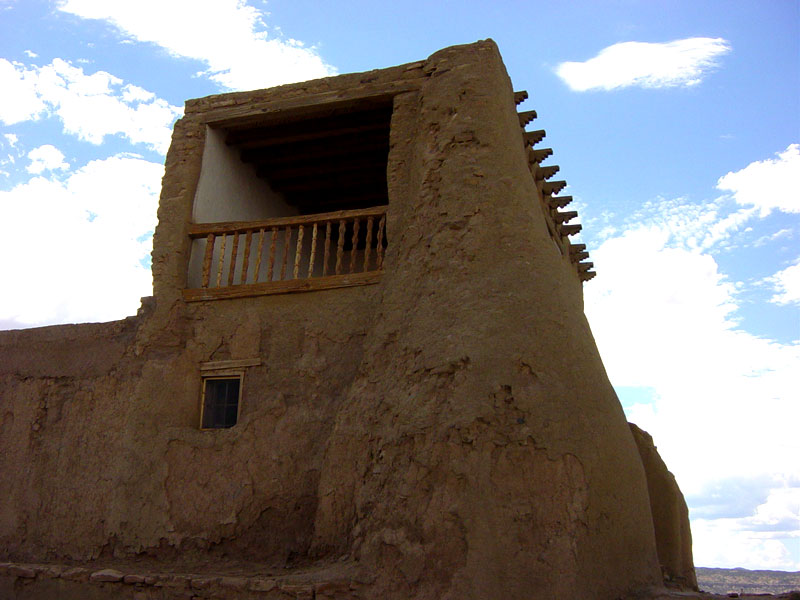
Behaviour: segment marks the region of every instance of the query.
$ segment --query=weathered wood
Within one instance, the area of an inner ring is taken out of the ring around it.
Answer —
[[[555,212],[553,216],[555,222],[560,224],[565,223],[578,216],[577,211],[567,211],[563,212]]]
[[[345,220],[339,220],[339,231],[337,247],[337,251],[335,269],[335,274],[339,275],[341,271],[341,266],[343,254],[344,241],[345,235]]]
[[[304,228],[301,224],[298,229],[297,241],[296,245],[295,254],[295,258],[293,272],[293,280],[298,278],[301,259],[302,257],[302,245],[304,234]]]
[[[546,195],[552,195],[558,193],[565,188],[567,184],[566,181],[561,180],[557,181],[547,181],[542,184],[542,193]]]
[[[529,123],[536,119],[538,115],[534,109],[529,111],[519,112],[518,114],[520,126],[525,127]]]
[[[579,276],[582,282],[585,282],[590,280],[596,276],[596,272],[594,271],[584,271],[579,273]]]
[[[253,358],[251,359],[237,359],[231,360],[209,361],[200,363],[200,372],[223,370],[235,368],[241,368],[261,365],[261,358]]]
[[[291,227],[287,225],[284,230],[284,244],[282,260],[280,275],[280,280],[284,280],[286,275],[286,271],[288,262],[289,250],[291,238]]]
[[[210,288],[184,289],[182,293],[185,301],[189,302],[218,300],[272,294],[295,293],[374,284],[380,281],[382,273],[377,270],[364,273],[347,274],[313,278],[268,282],[219,288]]]
[[[562,208],[564,207],[573,201],[573,196],[563,196],[561,197],[551,197],[547,198],[548,205],[551,209]]]
[[[357,246],[360,223],[360,219],[354,219],[353,224],[353,233],[351,243],[351,253],[350,257],[349,272],[353,274],[355,267]]]
[[[528,149],[528,160],[530,164],[540,164],[544,160],[553,154],[552,148],[545,148],[541,149]]]
[[[570,258],[574,262],[579,262],[589,257],[590,256],[588,252],[582,251],[584,252],[577,252],[573,254],[572,253]]]
[[[546,135],[545,130],[534,130],[536,131],[524,132],[523,135],[524,141],[527,146],[533,146],[542,141]]]
[[[248,230],[246,234],[245,241],[245,246],[243,258],[243,263],[241,275],[240,280],[240,284],[245,284],[247,279],[249,263],[250,249],[252,241],[252,230]]]
[[[268,266],[267,281],[272,281],[274,273],[274,266],[276,250],[276,241],[278,229],[274,226],[271,230],[271,238],[268,261]]]
[[[242,233],[253,229],[302,225],[309,225],[316,222],[321,224],[330,221],[338,221],[342,219],[357,218],[372,216],[379,216],[385,213],[387,208],[385,205],[362,209],[338,211],[307,215],[274,218],[255,221],[243,221],[189,224],[188,229],[190,238],[206,237],[210,233],[217,235],[224,233],[230,234],[238,232]]]
[[[239,238],[240,234],[238,232],[234,234],[232,248],[231,257],[228,276],[228,286],[233,285],[238,250]]]
[[[318,223],[314,223],[312,230],[312,236],[310,252],[309,265],[307,275],[307,277],[312,277],[314,268],[317,239],[318,227]]]
[[[569,247],[569,251],[571,255],[573,255],[586,250],[586,244],[580,243],[576,244],[570,243]]]
[[[535,180],[547,180],[554,176],[560,169],[560,167],[556,165],[551,165],[547,166],[539,166],[535,173]]]
[[[216,281],[216,286],[220,287],[221,283],[222,273],[225,256],[225,249],[227,234],[223,234],[220,249],[220,254],[218,263],[218,267]]]
[[[581,231],[583,225],[577,224],[572,225],[558,225],[560,235],[565,236],[569,236],[574,235]]]
[[[253,283],[258,282],[259,276],[260,267],[262,260],[262,256],[264,240],[264,235],[265,231],[262,227],[259,231],[259,240],[257,250],[257,257],[254,272]]]
[[[213,254],[215,237],[213,233],[209,233],[206,239],[206,245],[204,258],[202,272],[202,287],[207,289],[210,279],[210,271],[213,258]]]
[[[590,270],[594,265],[593,262],[582,262],[577,264],[577,266],[578,270],[582,272]]]
[[[513,93],[515,94],[513,95],[515,104],[518,105],[527,99],[528,99],[528,92],[524,90],[519,91]]]
[[[323,258],[323,270],[322,274],[323,276],[327,275],[330,253],[331,228],[332,228],[330,220],[326,223],[326,227]]]
[[[371,250],[371,246],[373,233],[374,217],[370,216],[367,220],[367,228],[365,244],[365,248],[363,268],[362,270],[365,272],[369,270],[369,262]]]
[[[386,218],[385,212],[381,217],[379,223],[377,238],[376,257],[376,269],[378,270],[382,269],[383,263],[383,243],[385,226]]]

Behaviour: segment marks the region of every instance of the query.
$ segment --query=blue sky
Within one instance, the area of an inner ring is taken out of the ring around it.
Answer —
[[[0,218],[9,225],[0,240],[5,292],[0,298],[0,329],[115,319],[137,312],[140,297],[151,294],[149,255],[165,154],[171,130],[185,99],[237,89],[249,89],[420,60],[441,47],[492,37],[498,44],[516,89],[531,93],[522,109],[538,111],[535,127],[547,129],[546,140],[576,202],[598,276],[585,285],[586,311],[610,377],[630,419],[650,431],[690,505],[696,565],[800,570],[800,161],[800,2],[757,1],[458,2],[366,2],[139,0],[0,0]]]

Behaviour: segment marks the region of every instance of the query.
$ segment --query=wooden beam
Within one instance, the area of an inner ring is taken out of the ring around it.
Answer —
[[[596,276],[596,272],[594,271],[584,271],[579,273],[579,276],[582,282],[585,282],[590,280]]]
[[[314,164],[325,160],[374,155],[381,156],[386,159],[389,149],[389,137],[387,132],[379,135],[348,137],[332,140],[328,143],[312,142],[299,143],[281,147],[254,148],[242,150],[241,155],[241,161],[255,163],[268,163],[272,165],[283,165],[298,166],[302,164]]]
[[[382,271],[370,271],[372,272],[328,276],[305,279],[265,282],[253,284],[216,288],[185,289],[182,291],[183,299],[188,302],[209,301],[274,294],[307,292],[345,287],[368,285],[379,283],[382,275]]]
[[[565,223],[578,216],[577,211],[568,211],[564,212],[554,212],[554,220],[558,223]]]
[[[523,136],[526,146],[532,146],[542,141],[546,135],[545,130],[537,130],[535,131],[527,132],[523,132]]]
[[[566,181],[560,180],[558,181],[547,181],[542,184],[542,190],[543,194],[547,195],[551,195],[556,194],[562,190],[567,185]]]
[[[528,99],[528,92],[524,90],[520,91],[514,92],[514,99],[515,105],[519,105],[519,104]]]
[[[570,225],[566,225],[562,224],[557,226],[559,230],[560,235],[565,236],[569,236],[574,235],[581,231],[582,225],[578,224]]]
[[[573,196],[552,197],[552,196],[547,199],[548,206],[553,209],[562,208],[566,206],[573,201]]]
[[[524,127],[531,122],[538,116],[535,110],[528,111],[520,112],[518,114],[520,126]]]
[[[577,252],[573,254],[571,254],[571,259],[575,262],[579,262],[589,257],[589,253],[587,252],[583,251],[581,252]]]
[[[554,176],[560,169],[560,167],[556,165],[550,166],[539,166],[536,171],[535,176],[535,180],[547,180]]]
[[[569,247],[569,251],[571,255],[574,255],[578,253],[582,252],[586,250],[586,244],[580,243],[576,244],[570,243]]]
[[[591,262],[582,262],[577,264],[577,267],[580,272],[591,270],[590,269],[595,265]]]
[[[241,149],[260,148],[289,145],[294,143],[323,140],[335,138],[340,139],[344,137],[357,137],[376,131],[388,131],[389,127],[388,123],[376,123],[364,125],[357,125],[332,129],[322,129],[300,133],[288,134],[281,136],[275,136],[267,131],[263,132],[259,130],[249,131],[244,135],[238,136],[231,140],[230,136],[225,142],[229,145],[233,145]]]

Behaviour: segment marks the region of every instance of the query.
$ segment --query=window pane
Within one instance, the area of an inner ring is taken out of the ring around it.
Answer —
[[[205,379],[205,397],[202,424],[202,428],[226,428],[234,426],[237,420],[240,379]]]

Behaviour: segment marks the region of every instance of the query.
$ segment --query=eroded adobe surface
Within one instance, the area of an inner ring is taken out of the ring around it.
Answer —
[[[154,293],[137,317],[114,323],[0,333],[0,467],[7,491],[0,498],[0,547],[5,558],[19,562],[121,561],[147,557],[165,565],[188,561],[248,560],[268,568],[344,569],[350,582],[340,597],[400,598],[617,598],[662,585],[659,557],[646,469],[600,359],[583,312],[581,278],[572,261],[553,240],[530,167],[511,85],[493,41],[442,50],[427,60],[390,69],[192,101],[176,127],[167,161],[153,251]],[[388,247],[379,283],[307,293],[185,303],[193,200],[201,170],[207,125],[314,111],[323,104],[390,95],[392,100],[390,143],[386,166]],[[229,430],[198,430],[201,364],[256,359],[245,375],[239,424]],[[296,593],[291,589],[240,590],[243,595]]]

